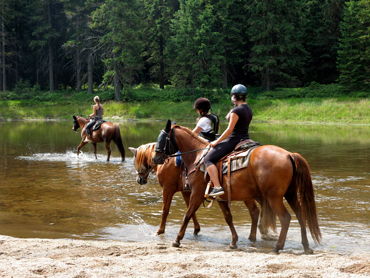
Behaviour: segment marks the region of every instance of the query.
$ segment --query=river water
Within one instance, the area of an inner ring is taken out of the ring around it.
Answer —
[[[171,244],[179,230],[186,207],[180,193],[174,196],[165,235],[156,236],[161,216],[162,192],[154,174],[145,186],[137,184],[132,154],[127,147],[136,147],[156,140],[160,130],[165,126],[165,122],[144,123],[124,122],[119,123],[126,154],[126,162],[121,163],[119,153],[113,141],[111,161],[106,163],[106,151],[103,144],[98,144],[98,160],[94,158],[92,145],[83,146],[80,156],[76,155],[77,147],[81,139],[80,134],[72,132],[72,122],[0,122],[0,234],[25,238],[62,238],[131,241],[159,241]],[[266,123],[252,122],[250,129],[251,138],[263,144],[273,144],[301,154],[309,163],[314,184],[319,222],[323,236],[323,243],[315,246],[309,234],[310,245],[316,252],[361,253],[370,251],[370,126]],[[182,244],[186,246],[201,246],[207,248],[226,248],[231,241],[231,234],[218,205],[208,208],[202,207],[196,212],[202,229],[198,236],[193,236],[193,225],[191,221]],[[250,217],[243,203],[233,202],[231,208],[236,229],[239,235],[238,246],[245,250],[269,251],[277,242],[261,240],[259,234],[257,243],[249,243]],[[285,249],[288,253],[302,251],[299,226],[293,213],[289,230]],[[179,123],[185,126],[193,127],[193,123]]]

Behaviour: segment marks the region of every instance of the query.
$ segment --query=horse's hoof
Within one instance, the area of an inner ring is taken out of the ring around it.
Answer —
[[[254,236],[253,238],[251,237],[247,238],[250,240],[248,241],[254,242],[252,243],[256,242],[256,238]]]
[[[232,242],[229,246],[230,249],[237,249],[237,245],[236,244],[232,244]]]
[[[312,249],[310,248],[305,248],[305,249],[304,253],[307,254],[313,254],[314,253]]]
[[[194,231],[194,235],[198,235],[199,231],[200,233],[200,227],[199,229],[195,229]]]
[[[279,254],[279,249],[275,247],[276,248],[274,248],[269,252],[272,254],[280,255]]]
[[[157,236],[158,235],[164,234],[164,231],[160,230],[158,230],[157,232]]]
[[[180,242],[175,241],[172,243],[172,247],[180,247]]]

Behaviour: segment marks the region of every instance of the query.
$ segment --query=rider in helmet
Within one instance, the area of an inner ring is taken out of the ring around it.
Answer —
[[[194,106],[193,109],[197,109],[196,110],[199,116],[196,126],[192,131],[196,133],[200,136],[207,140],[211,141],[215,140],[218,132],[219,126],[219,121],[218,116],[212,113],[209,113],[210,108],[211,110],[211,105],[210,101],[206,98],[199,98],[194,102]]]
[[[232,95],[232,100],[234,99],[237,106],[230,111],[229,122],[228,127],[218,139],[210,143],[211,149],[204,159],[204,163],[210,176],[210,178],[214,186],[209,192],[209,196],[216,196],[224,194],[224,191],[220,184],[218,170],[216,166],[217,161],[234,150],[235,146],[241,141],[249,138],[249,125],[252,119],[252,111],[246,102],[247,94],[247,89],[244,85],[238,84],[233,87],[230,94]]]
[[[86,126],[85,128],[87,135],[85,139],[85,142],[92,142],[90,128],[94,126],[94,125],[98,120],[102,120],[104,112],[104,110],[103,106],[100,102],[100,100],[99,96],[95,96],[93,100],[94,100],[95,104],[93,107],[93,113],[89,115],[90,118],[94,117],[93,118]]]

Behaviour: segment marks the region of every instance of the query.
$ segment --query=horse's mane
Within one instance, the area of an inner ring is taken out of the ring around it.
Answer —
[[[173,125],[172,128],[178,128],[190,135],[192,139],[194,139],[199,142],[203,145],[205,146],[209,144],[209,142],[205,140],[200,137],[195,133],[187,127],[177,125]]]
[[[142,167],[146,167],[144,165],[145,162],[148,166],[152,164],[151,156],[147,154],[151,154],[154,151],[156,143],[148,143],[138,147],[136,154],[136,164],[138,169]]]

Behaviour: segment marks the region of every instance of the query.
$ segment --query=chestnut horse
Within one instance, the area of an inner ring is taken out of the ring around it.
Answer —
[[[184,191],[184,186],[185,176],[184,172],[185,168],[183,162],[180,167],[175,165],[175,158],[173,157],[168,160],[165,164],[159,165],[155,165],[152,161],[152,156],[155,155],[155,147],[156,143],[147,143],[136,148],[128,147],[134,155],[134,163],[137,174],[137,182],[142,185],[147,183],[147,179],[150,173],[154,170],[157,174],[157,178],[159,183],[163,189],[163,193],[162,216],[160,226],[156,234],[163,234],[165,231],[166,220],[169,213],[173,195],[177,192],[181,192],[187,206],[189,205],[190,191]],[[256,205],[254,200],[249,200],[244,202],[249,210],[252,221],[251,231],[249,236],[249,240],[254,241],[256,240],[256,235],[259,213],[259,209]],[[265,227],[266,222],[261,222],[258,227],[263,237],[269,238],[268,231],[269,227]],[[194,234],[197,235],[201,229],[195,214],[192,217],[194,224]],[[270,226],[274,229],[273,225]]]
[[[112,139],[117,146],[121,154],[122,161],[125,161],[125,149],[124,149],[120,132],[119,126],[110,122],[104,122],[99,129],[91,132],[92,144],[93,144],[95,157],[97,160],[96,148],[96,144],[99,143],[104,142],[107,150],[108,155],[106,160],[109,161],[111,153],[110,143]],[[90,121],[88,119],[78,116],[73,116],[74,122],[73,120],[73,125],[72,130],[76,132],[80,128],[82,129],[81,134],[82,139],[78,147],[77,151],[77,155],[79,155],[80,149],[88,143],[84,141],[87,135],[85,128],[86,124]]]
[[[230,181],[227,175],[223,175],[224,195],[218,196],[222,199],[228,200],[229,193],[231,201],[264,200],[278,217],[281,224],[280,234],[276,245],[272,251],[278,254],[284,247],[291,217],[283,201],[284,197],[296,215],[301,228],[301,238],[305,253],[314,253],[309,246],[306,229],[307,221],[314,243],[321,243],[321,232],[318,224],[313,186],[308,164],[302,156],[297,153],[292,153],[277,146],[269,145],[264,145],[255,149],[250,156],[249,166],[231,173]],[[180,150],[185,164],[188,169],[194,169],[201,158],[202,152],[196,150],[204,149],[208,144],[187,128],[175,125],[171,127],[171,123],[169,119],[165,129],[161,131],[156,144],[156,152],[152,162],[162,164],[168,156]],[[184,217],[182,225],[178,235],[172,246],[179,247],[190,218],[197,210],[204,200],[204,196],[207,184],[201,171],[192,171],[193,174],[188,177],[192,188],[188,209]],[[227,202],[219,202],[226,221],[230,228],[232,236],[231,248],[236,248],[238,237],[233,224],[231,212]]]

